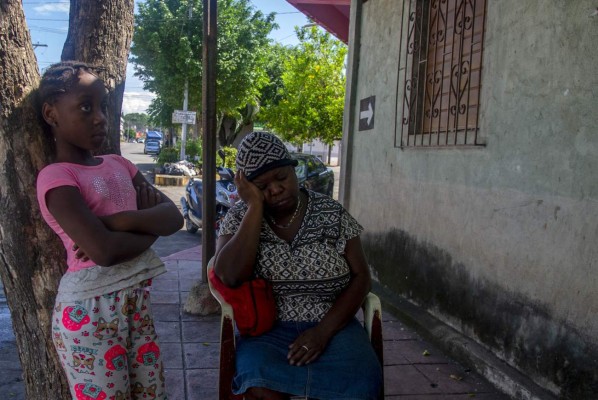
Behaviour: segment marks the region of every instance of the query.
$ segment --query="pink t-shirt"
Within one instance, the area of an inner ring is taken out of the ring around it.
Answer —
[[[74,242],[62,229],[49,211],[46,204],[46,193],[52,189],[62,186],[74,186],[79,190],[84,200],[94,214],[98,216],[111,215],[122,211],[137,210],[136,192],[132,182],[133,177],[137,174],[138,168],[128,160],[118,155],[106,155],[98,157],[103,160],[101,164],[94,166],[87,166],[69,163],[56,163],[46,166],[39,174],[37,178],[37,197],[43,217],[48,224],[60,237],[65,247],[67,255],[68,272],[72,272],[96,265],[92,260],[84,261],[75,259],[75,253],[72,249]]]

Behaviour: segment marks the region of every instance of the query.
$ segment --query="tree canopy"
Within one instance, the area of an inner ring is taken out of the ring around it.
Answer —
[[[342,123],[344,104],[345,84],[344,63],[347,47],[328,33],[315,27],[295,28],[300,42],[296,47],[287,50],[287,56],[283,62],[281,79],[282,85],[278,87],[277,96],[263,110],[260,120],[264,121],[267,127],[278,133],[283,139],[296,144],[312,141],[318,139],[329,145],[342,137]]]
[[[125,123],[125,127],[133,129],[139,131],[145,130],[148,126],[149,120],[149,116],[144,113],[130,113],[124,115],[123,118]]]
[[[131,53],[137,76],[144,82],[145,89],[158,94],[148,110],[156,125],[171,126],[171,115],[173,110],[182,108],[185,80],[189,82],[189,110],[201,110],[202,54],[202,2],[195,0],[150,0],[139,4]],[[266,62],[270,44],[269,33],[276,27],[273,14],[266,15],[254,9],[249,0],[218,0],[218,29],[217,48],[218,56],[217,75],[217,111],[219,122],[228,117],[240,122],[255,113],[246,111],[257,107],[262,89],[269,81],[266,71]]]

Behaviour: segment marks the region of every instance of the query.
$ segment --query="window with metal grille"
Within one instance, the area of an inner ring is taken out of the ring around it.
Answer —
[[[403,17],[400,43],[405,47],[400,50],[401,60],[399,67],[398,96],[398,112],[401,117],[397,122],[396,144],[400,147],[436,147],[485,145],[478,135],[478,119],[480,100],[482,57],[486,0],[403,0]]]

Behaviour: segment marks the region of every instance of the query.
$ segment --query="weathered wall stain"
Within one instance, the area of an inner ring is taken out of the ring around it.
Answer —
[[[365,233],[362,238],[368,261],[382,286],[437,314],[450,321],[465,334],[474,338],[487,346],[500,357],[545,387],[560,388],[560,397],[564,399],[598,399],[598,349],[591,345],[591,341],[566,323],[554,319],[549,308],[516,293],[511,293],[493,283],[473,277],[467,270],[475,270],[475,266],[467,266],[454,262],[450,254],[434,245],[419,241],[400,230],[394,229],[383,233]]]

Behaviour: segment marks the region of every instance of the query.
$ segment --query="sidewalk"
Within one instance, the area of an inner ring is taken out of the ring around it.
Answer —
[[[168,272],[154,280],[152,300],[156,328],[158,332],[164,357],[166,381],[170,400],[214,400],[218,398],[217,389],[219,346],[219,315],[202,317],[188,314],[182,310],[191,287],[201,278],[201,234],[189,234],[183,229],[172,236],[160,238],[153,247],[167,265]],[[393,316],[383,307],[384,366],[386,399],[417,400],[440,400],[477,399],[490,400],[509,399],[478,374],[456,363]],[[0,378],[0,400],[25,400],[19,360],[9,314],[2,291],[0,290]],[[177,205],[184,188],[178,187],[160,187]]]
[[[167,273],[155,279],[152,294],[152,299],[156,328],[159,334],[164,357],[167,386],[170,400],[217,400],[219,341],[219,315],[202,317],[188,314],[182,310],[189,291],[200,275],[201,246],[197,245],[171,254],[169,249],[180,247],[180,241],[175,238],[181,234],[192,236],[184,231],[170,238],[163,238],[156,246],[168,269]],[[387,399],[434,400],[478,399],[489,400],[508,399],[476,373],[459,365],[444,355],[434,346],[420,337],[387,312],[383,311],[383,319],[385,391]],[[0,340],[0,399],[25,400],[24,389],[20,374],[20,367],[8,313],[4,312],[0,314],[0,327],[3,331]],[[0,299],[0,308],[7,306]],[[196,234],[193,240],[199,241],[200,236]]]
[[[201,247],[197,246],[165,257],[169,272],[155,280],[153,297],[155,324],[159,334],[165,359],[167,385],[171,400],[192,400],[217,399],[217,389],[219,342],[219,316],[198,317],[186,313],[181,309],[191,287],[198,279],[200,268]],[[387,312],[383,313],[384,361],[386,399],[435,400],[479,399],[488,400],[508,399],[479,375],[459,365],[441,353],[437,348],[420,337]]]

